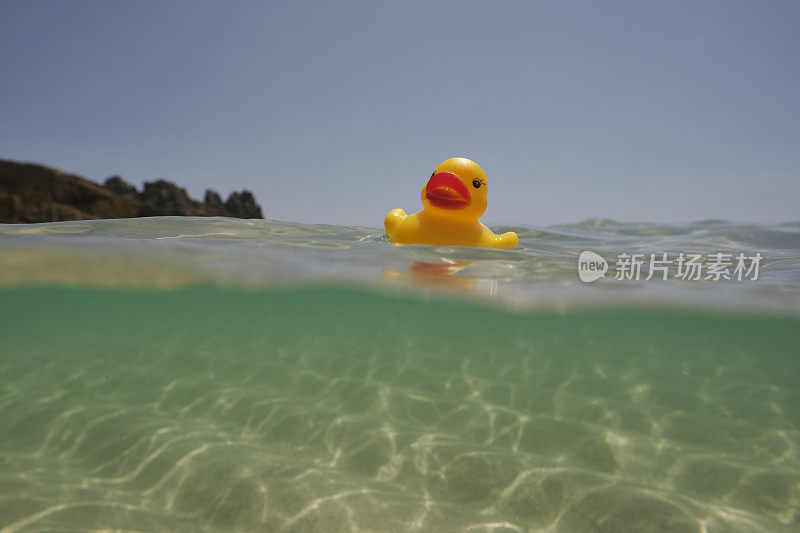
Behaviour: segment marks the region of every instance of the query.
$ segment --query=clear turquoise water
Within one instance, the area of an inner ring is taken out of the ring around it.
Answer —
[[[312,227],[272,222],[166,218],[0,227],[0,531],[134,530],[139,531],[796,531],[800,520],[800,320],[798,316],[798,232],[796,226],[756,227],[713,222],[680,227],[634,226],[604,222],[522,231],[522,248],[508,252],[436,247],[393,247],[371,228]],[[577,281],[575,258],[586,248],[610,257],[621,251],[760,251],[766,258],[761,280],[749,283]]]

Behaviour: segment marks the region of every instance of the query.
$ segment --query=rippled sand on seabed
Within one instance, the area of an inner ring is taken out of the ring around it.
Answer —
[[[419,300],[342,287],[307,286],[267,290],[197,288],[162,291],[107,289],[19,288],[0,290],[0,531],[125,530],[150,531],[549,531],[566,532],[627,531],[714,532],[797,531],[800,496],[800,361],[800,319],[777,316],[631,308],[513,313],[453,300]]]

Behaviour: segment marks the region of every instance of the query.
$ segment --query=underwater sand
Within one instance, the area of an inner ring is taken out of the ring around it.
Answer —
[[[568,245],[566,236],[555,249],[503,253],[391,247],[378,240],[350,248],[360,277],[369,270],[378,280],[411,278],[421,285],[436,285],[473,299],[373,285],[313,281],[311,274],[282,286],[263,281],[276,270],[269,256],[261,270],[249,266],[248,249],[261,253],[258,234],[242,242],[161,247],[154,237],[96,238],[91,253],[77,242],[35,241],[50,227],[63,232],[69,225],[4,226],[8,238],[0,256],[0,440],[0,531],[485,531],[609,532],[614,531],[722,532],[797,531],[800,518],[800,318],[785,310],[796,303],[793,267],[766,275],[767,283],[723,297],[711,306],[629,302],[627,293],[663,290],[643,286],[622,290],[566,280]],[[429,260],[433,253],[474,263],[455,273],[428,268],[402,271],[387,254],[415,254]],[[219,282],[222,270],[183,259],[218,253],[213,246],[224,248],[241,283],[193,285],[198,279]],[[317,267],[311,256],[333,263],[347,261],[344,246],[328,254],[318,244],[307,247],[305,268]],[[746,312],[748,298],[767,303],[776,290],[785,296],[771,312]],[[503,292],[527,295],[528,305],[508,309]],[[266,247],[284,260],[293,247],[272,242]],[[157,248],[163,268],[154,269],[148,246]],[[546,300],[560,288],[571,297],[563,301]],[[122,249],[136,251],[128,271]],[[502,262],[527,262],[527,267],[503,268]],[[491,273],[462,281],[472,269]],[[35,230],[29,239],[8,231]],[[338,266],[337,276],[354,272]],[[668,292],[684,290],[677,281]],[[595,305],[601,293],[608,305]]]

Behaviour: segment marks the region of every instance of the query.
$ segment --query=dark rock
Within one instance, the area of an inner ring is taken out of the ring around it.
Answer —
[[[21,223],[107,218],[123,218],[141,216],[222,216],[242,218],[263,218],[261,209],[250,191],[233,192],[224,204],[218,193],[207,189],[203,203],[191,199],[185,189],[163,179],[145,183],[142,193],[118,176],[109,177],[102,186],[81,177],[39,165],[0,160],[0,222]]]
[[[120,196],[125,197],[131,196],[135,198],[138,194],[137,188],[125,181],[119,176],[111,176],[104,181],[104,186],[112,192]]]
[[[207,216],[226,216],[227,211],[219,194],[208,188],[205,193],[204,202]]]
[[[120,176],[113,176],[106,179],[104,186],[119,197],[133,210],[135,214],[134,216],[140,216],[141,204],[140,195],[136,187],[123,180]]]
[[[104,218],[122,218],[136,216],[136,211],[119,197],[106,188],[83,178],[40,165],[0,160],[0,222],[25,223]]]
[[[203,205],[191,199],[185,189],[163,179],[152,182],[145,182],[144,191],[139,195],[140,205],[138,216],[201,216],[205,215]]]
[[[234,192],[229,197],[225,204],[226,210],[230,213],[229,216],[240,218],[264,218],[260,206],[257,204],[253,195],[250,191],[244,190],[240,193]]]

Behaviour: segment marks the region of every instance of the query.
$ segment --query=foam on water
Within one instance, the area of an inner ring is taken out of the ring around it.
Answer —
[[[711,222],[672,228],[599,222],[540,230],[521,230],[522,249],[510,251],[388,245],[378,230],[217,219],[138,219],[0,227],[0,412],[0,531],[110,530],[205,531],[795,531],[800,520],[800,390],[797,227],[749,227]],[[577,282],[576,257],[585,248],[601,253],[759,251],[766,257],[761,279],[754,282]],[[439,289],[522,306],[514,309],[394,288]]]

